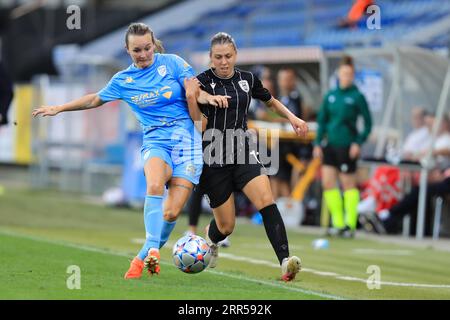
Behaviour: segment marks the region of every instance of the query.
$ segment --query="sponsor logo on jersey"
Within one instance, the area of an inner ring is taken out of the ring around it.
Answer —
[[[157,90],[145,93],[131,97],[132,102],[135,103],[141,108],[149,106],[156,104],[160,96],[162,96],[167,99],[170,99],[173,93],[170,86],[165,86]]]
[[[159,74],[163,77],[166,75],[167,71],[166,65],[162,65],[158,67],[157,70]]]
[[[242,90],[246,92],[247,94],[249,91],[249,85],[247,81],[248,80],[242,80],[238,82],[238,83]]]
[[[168,99],[170,99],[173,92],[171,91],[171,87],[167,86],[164,86],[164,87],[160,89],[160,91],[161,95]]]
[[[128,83],[132,83],[134,81],[132,77],[126,77],[125,82]]]

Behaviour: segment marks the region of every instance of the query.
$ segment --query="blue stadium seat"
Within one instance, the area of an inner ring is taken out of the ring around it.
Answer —
[[[344,2],[332,0],[316,0],[312,2],[305,0],[247,0],[241,3],[236,3],[225,10],[220,11],[212,11],[204,15],[200,22],[181,30],[174,30],[161,36],[169,52],[181,50],[208,50],[210,36],[219,31],[229,32],[235,39],[240,47],[255,47],[289,45],[318,45],[326,49],[338,49],[348,46],[382,46],[384,41],[391,41],[408,32],[428,25],[440,19],[450,16],[450,2],[437,0],[379,0],[375,2],[381,7],[381,19],[382,29],[377,31],[366,29],[366,19],[360,21],[356,30],[342,29],[337,28],[338,21],[345,17],[350,9],[351,1]],[[445,44],[446,36],[430,38],[430,44]]]

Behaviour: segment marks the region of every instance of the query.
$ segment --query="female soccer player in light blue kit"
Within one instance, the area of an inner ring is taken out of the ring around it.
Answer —
[[[189,113],[188,104],[207,103],[220,107],[227,107],[227,96],[211,96],[200,89],[195,79],[193,68],[177,55],[154,53],[163,49],[149,27],[140,23],[133,23],[128,28],[125,39],[127,52],[134,62],[128,68],[115,74],[106,87],[97,93],[90,94],[62,105],[54,106],[43,106],[33,111],[33,116],[53,116],[61,112],[96,108],[107,102],[120,99],[128,103],[143,128],[143,145],[141,150],[147,187],[144,208],[144,220],[146,235],[146,240],[141,250],[131,263],[129,269],[125,275],[126,279],[141,277],[144,266],[150,274],[160,274],[160,261],[159,248],[164,245],[175,225],[175,221],[186,202],[194,185],[198,183],[203,164],[200,132],[195,129]],[[166,183],[169,187],[168,196],[163,207],[163,196]]]

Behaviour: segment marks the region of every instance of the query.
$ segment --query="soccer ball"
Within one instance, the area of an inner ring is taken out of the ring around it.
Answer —
[[[208,265],[211,257],[210,248],[205,239],[196,235],[189,235],[181,238],[177,241],[173,248],[173,259],[175,266],[183,272],[191,274],[198,273],[204,270]]]

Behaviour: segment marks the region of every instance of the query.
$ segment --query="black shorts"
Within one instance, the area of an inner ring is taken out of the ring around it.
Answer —
[[[238,164],[236,165],[229,165],[222,167],[211,167],[204,165],[202,175],[201,175],[199,184],[201,192],[206,195],[211,208],[216,208],[225,203],[234,191],[241,191],[249,181],[263,174],[265,169],[259,164]]]
[[[328,165],[336,168],[339,172],[348,174],[356,172],[356,165],[357,159],[350,159],[349,155],[349,151],[350,147],[341,147],[327,146],[323,148],[323,165]]]

